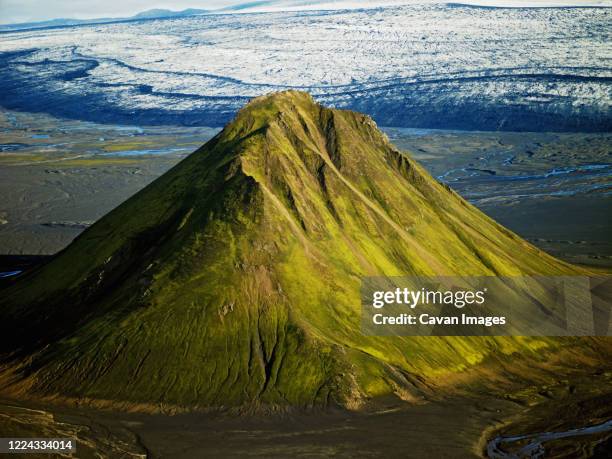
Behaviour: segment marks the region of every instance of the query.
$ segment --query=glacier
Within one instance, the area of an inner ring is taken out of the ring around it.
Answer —
[[[290,88],[307,90],[326,105],[369,113],[379,125],[418,128],[526,131],[611,131],[612,69],[609,43],[612,26],[609,8],[483,8],[466,5],[428,3],[360,9],[290,11],[211,15],[48,28],[0,34],[0,106],[14,110],[48,113],[60,117],[107,123],[153,125],[220,126],[227,122],[246,101],[257,95]]]

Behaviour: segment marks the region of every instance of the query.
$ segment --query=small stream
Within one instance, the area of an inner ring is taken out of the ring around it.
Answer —
[[[457,182],[463,180],[477,178],[499,181],[524,181],[539,180],[576,174],[584,175],[588,174],[592,177],[597,177],[601,176],[605,177],[609,176],[612,171],[612,164],[586,164],[570,167],[554,168],[548,171],[538,174],[528,175],[499,175],[498,172],[492,169],[471,167],[467,167],[451,169],[441,175],[438,175],[438,180],[448,183]]]
[[[487,445],[487,456],[491,459],[515,459],[522,458],[539,459],[545,457],[545,452],[544,443],[553,440],[568,438],[607,432],[612,430],[612,419],[603,423],[591,426],[558,432],[548,432],[532,434],[527,434],[507,437],[499,436],[491,440]],[[529,440],[529,442],[514,452],[507,452],[501,447],[510,445],[513,443],[522,441]]]

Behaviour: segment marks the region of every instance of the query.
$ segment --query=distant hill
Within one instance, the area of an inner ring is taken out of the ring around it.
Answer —
[[[115,22],[126,22],[138,20],[153,19],[171,18],[193,16],[197,15],[208,14],[210,10],[195,9],[191,8],[180,11],[175,11],[164,9],[153,9],[142,12],[130,17],[120,18],[111,18],[79,19],[72,19],[60,18],[46,21],[12,24],[8,24],[0,25],[0,30],[5,32],[32,29],[36,29],[52,27],[61,27],[78,25],[97,24],[101,24]]]
[[[516,337],[365,337],[360,326],[360,277],[366,275],[454,275],[585,274],[584,270],[556,260],[497,224],[448,188],[437,182],[411,157],[395,148],[367,115],[322,107],[305,93],[290,91],[253,99],[215,138],[86,230],[70,246],[38,270],[21,278],[0,294],[0,385],[3,392],[95,401],[156,409],[162,406],[199,407],[255,406],[282,407],[340,406],[355,410],[374,397],[392,394],[408,401],[473,367],[490,361],[509,362],[520,359],[534,362],[565,344],[581,350],[577,340]]]

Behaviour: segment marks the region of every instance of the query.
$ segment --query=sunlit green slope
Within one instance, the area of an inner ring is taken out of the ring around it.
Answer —
[[[370,118],[361,114],[319,107],[306,93],[285,92],[252,100],[213,140],[87,230],[51,262],[2,293],[0,303],[1,338],[5,364],[3,381],[31,394],[197,407],[262,404],[307,406],[338,404],[355,409],[370,397],[391,393],[406,397],[419,391],[417,381],[426,383],[471,368],[490,356],[508,356],[518,351],[525,359],[535,358],[538,350],[559,346],[558,341],[503,338],[384,338],[363,336],[360,331],[360,275],[512,275],[530,273],[563,274],[579,273],[578,269],[551,258],[500,226],[431,177],[424,169],[389,143]]]

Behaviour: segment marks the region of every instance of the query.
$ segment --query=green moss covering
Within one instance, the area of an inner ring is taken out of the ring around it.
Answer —
[[[257,405],[305,407],[336,404],[356,409],[367,397],[410,393],[413,376],[424,381],[470,368],[492,355],[536,355],[537,349],[557,347],[559,341],[544,339],[456,337],[392,338],[362,336],[360,329],[360,275],[461,275],[578,274],[583,272],[545,254],[496,223],[435,180],[407,155],[396,150],[367,115],[323,108],[304,93],[289,91],[255,99],[217,136],[185,160],[89,228],[53,260],[2,293],[0,308],[3,361],[16,370],[14,384],[26,384],[32,394],[58,394],[68,397],[199,407]]]

